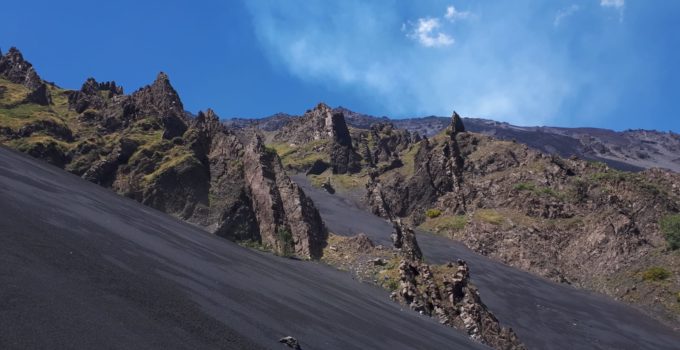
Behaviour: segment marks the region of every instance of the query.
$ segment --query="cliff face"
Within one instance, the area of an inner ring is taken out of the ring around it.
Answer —
[[[31,65],[25,62],[18,51],[12,50],[0,60],[0,85],[11,94],[1,96],[0,107],[6,110],[0,123],[0,142],[50,162],[90,181],[112,189],[119,193],[203,227],[216,234],[233,240],[257,242],[282,254],[311,258],[318,258],[325,243],[326,231],[315,207],[286,175],[276,154],[266,149],[255,135],[226,128],[212,110],[200,112],[196,118],[187,116],[179,97],[166,74],[160,73],[153,83],[127,95],[113,82],[99,83],[90,77],[79,91],[67,91],[35,82],[37,76]],[[33,86],[55,95],[55,100],[43,105],[25,98],[34,95]]]
[[[252,199],[253,208],[262,233],[262,243],[275,247],[277,251],[300,256],[320,257],[326,237],[325,229],[319,214],[311,201],[304,194],[301,189],[286,176],[280,161],[275,152],[266,149],[260,138],[255,136],[254,141],[247,146],[244,156],[244,168],[245,180]]]

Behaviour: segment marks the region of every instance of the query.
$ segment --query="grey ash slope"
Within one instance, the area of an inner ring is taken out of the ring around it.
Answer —
[[[384,291],[353,281],[350,276],[319,264],[280,258],[246,249],[62,171],[16,152],[0,148],[0,330],[0,348],[91,348],[103,346],[110,348],[232,348],[236,349],[285,348],[276,341],[282,336],[293,335],[301,341],[304,349],[392,349],[485,348],[471,342],[465,336],[408,311],[389,301]]]
[[[473,282],[479,287],[481,296],[485,303],[504,325],[512,327],[522,342],[530,349],[607,349],[611,350],[634,349],[678,349],[680,342],[680,334],[645,315],[631,307],[590,292],[554,283],[542,278],[510,267],[499,262],[472,252],[462,244],[443,237],[419,232],[418,241],[427,262],[437,264],[461,258],[468,262]],[[377,244],[390,245],[391,225],[381,218],[375,216],[358,207],[349,199],[330,194],[311,185],[303,175],[292,177],[316,204],[329,230],[337,234],[346,235],[365,233]]]

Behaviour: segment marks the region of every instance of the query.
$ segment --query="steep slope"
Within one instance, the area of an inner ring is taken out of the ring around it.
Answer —
[[[0,349],[100,348],[235,349],[286,348],[277,341],[289,335],[299,339],[302,349],[347,349],[446,348],[483,349],[466,337],[412,312],[404,311],[388,300],[385,292],[354,281],[347,275],[316,263],[291,260],[245,249],[190,225],[29,157],[0,147],[0,272],[0,297],[2,301]]]
[[[218,117],[210,109],[193,117],[186,113],[179,97],[166,74],[160,73],[153,83],[127,95],[113,82],[99,83],[90,77],[77,92],[34,82],[41,79],[15,48],[0,58],[0,86],[4,92],[0,96],[0,143],[19,150],[63,168],[90,181],[112,189],[123,195],[203,227],[216,234],[233,240],[250,241],[281,253],[307,258],[319,258],[327,233],[313,204],[285,175],[277,155],[267,152],[255,135],[231,130],[221,124]],[[30,97],[45,86],[51,97],[46,105],[36,103]],[[246,176],[260,173],[260,182]]]
[[[464,259],[470,267],[470,280],[479,287],[479,293],[483,301],[504,326],[510,326],[528,349],[647,349],[652,350],[677,348],[680,338],[677,332],[628,305],[597,294],[556,283],[509,266],[497,260],[472,251],[460,243],[442,236],[418,231],[417,236],[419,246],[428,264],[446,264],[457,259]],[[393,227],[384,219],[370,214],[351,200],[325,191],[312,185],[304,175],[292,177],[317,204],[321,214],[331,231],[341,235],[352,236],[363,232],[377,245],[390,246]]]

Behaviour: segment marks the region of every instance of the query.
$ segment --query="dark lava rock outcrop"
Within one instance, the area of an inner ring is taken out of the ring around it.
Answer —
[[[412,228],[402,223],[400,219],[396,219],[392,221],[393,227],[393,232],[391,236],[394,248],[398,249],[406,259],[416,261],[422,260],[423,257],[422,252],[417,242],[415,234]]]
[[[465,331],[473,340],[481,342],[495,349],[526,349],[520,341],[512,329],[502,327],[496,317],[492,314],[481,300],[478,290],[469,280],[469,268],[464,261],[458,260],[456,268],[450,263],[444,267],[432,267],[422,261],[422,254],[418,245],[414,231],[398,219],[393,222],[395,230],[393,237],[394,245],[399,251],[402,258],[398,267],[399,283],[397,290],[391,294],[391,298],[422,314],[438,319],[440,323]]]
[[[246,148],[243,159],[245,180],[252,199],[253,210],[260,226],[261,237],[263,244],[276,247],[277,251],[287,254],[317,258],[321,256],[326,237],[325,230],[320,216],[310,199],[308,199],[297,184],[293,183],[285,173],[279,159],[275,153],[266,149],[260,138],[256,136],[253,141]]]
[[[4,55],[0,52],[0,76],[13,83],[20,84],[26,87],[29,91],[25,99],[26,103],[33,103],[41,105],[48,105],[52,103],[51,94],[46,84],[38,75],[30,62],[26,61],[20,51],[13,47]]]
[[[406,178],[399,172],[390,177],[384,178],[372,177],[367,186],[367,197],[374,213],[381,215],[387,207],[395,216],[406,216],[415,211],[423,211],[441,196],[452,191],[463,195],[463,177],[464,159],[461,154],[461,143],[468,143],[469,135],[464,130],[458,114],[454,112],[452,119],[452,127],[446,131],[447,137],[441,136],[441,142],[431,142],[428,138],[424,138],[419,144],[414,157],[413,174],[410,178]],[[453,211],[464,211],[466,201],[462,200],[454,204]]]
[[[406,130],[397,128],[391,123],[378,123],[371,126],[368,131],[359,131],[355,133],[356,142],[366,165],[371,168],[378,168],[378,172],[383,172],[403,166],[403,162],[400,158],[399,154],[405,151],[414,143],[420,141],[420,136],[416,133],[411,133]]]
[[[32,91],[36,90],[44,83],[38,75],[30,62],[26,61],[20,51],[13,47],[4,55],[0,55],[0,75],[4,77],[11,82],[22,85]]]
[[[325,103],[320,103],[313,109],[308,111],[302,116],[292,120],[277,131],[273,139],[276,142],[284,142],[297,147],[313,145],[318,145],[318,151],[325,153],[332,171],[336,174],[355,173],[361,169],[361,158],[354,148],[349,130],[341,113],[334,113]]]
[[[93,78],[88,78],[82,86],[80,90],[72,92],[69,96],[69,106],[78,113],[83,113],[87,108],[98,109],[102,109],[106,104],[107,100],[119,95],[123,95],[123,88],[116,85],[116,82],[105,82],[99,83]]]

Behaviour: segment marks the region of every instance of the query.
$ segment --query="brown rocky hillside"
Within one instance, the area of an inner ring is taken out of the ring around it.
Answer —
[[[369,130],[349,126],[353,148],[360,157],[361,169],[350,174],[337,173],[330,167],[316,165],[330,161],[332,147],[326,142],[298,140],[287,141],[285,130],[293,123],[274,131],[264,132],[282,157],[284,164],[293,171],[307,171],[312,183],[354,198],[362,198],[362,203],[377,215],[401,217],[424,230],[435,232],[463,242],[476,251],[496,258],[508,264],[560,282],[603,293],[638,306],[645,311],[677,327],[680,323],[680,250],[676,250],[680,236],[680,175],[669,171],[654,169],[633,173],[613,169],[603,163],[555,156],[540,152],[518,142],[499,140],[490,136],[466,131],[461,117],[454,113],[453,123],[444,132],[421,140],[419,136],[387,123],[373,125]],[[307,161],[301,164],[286,158],[296,154],[305,154]],[[304,119],[294,119],[298,129],[303,129]],[[341,115],[323,106],[330,114]]]

